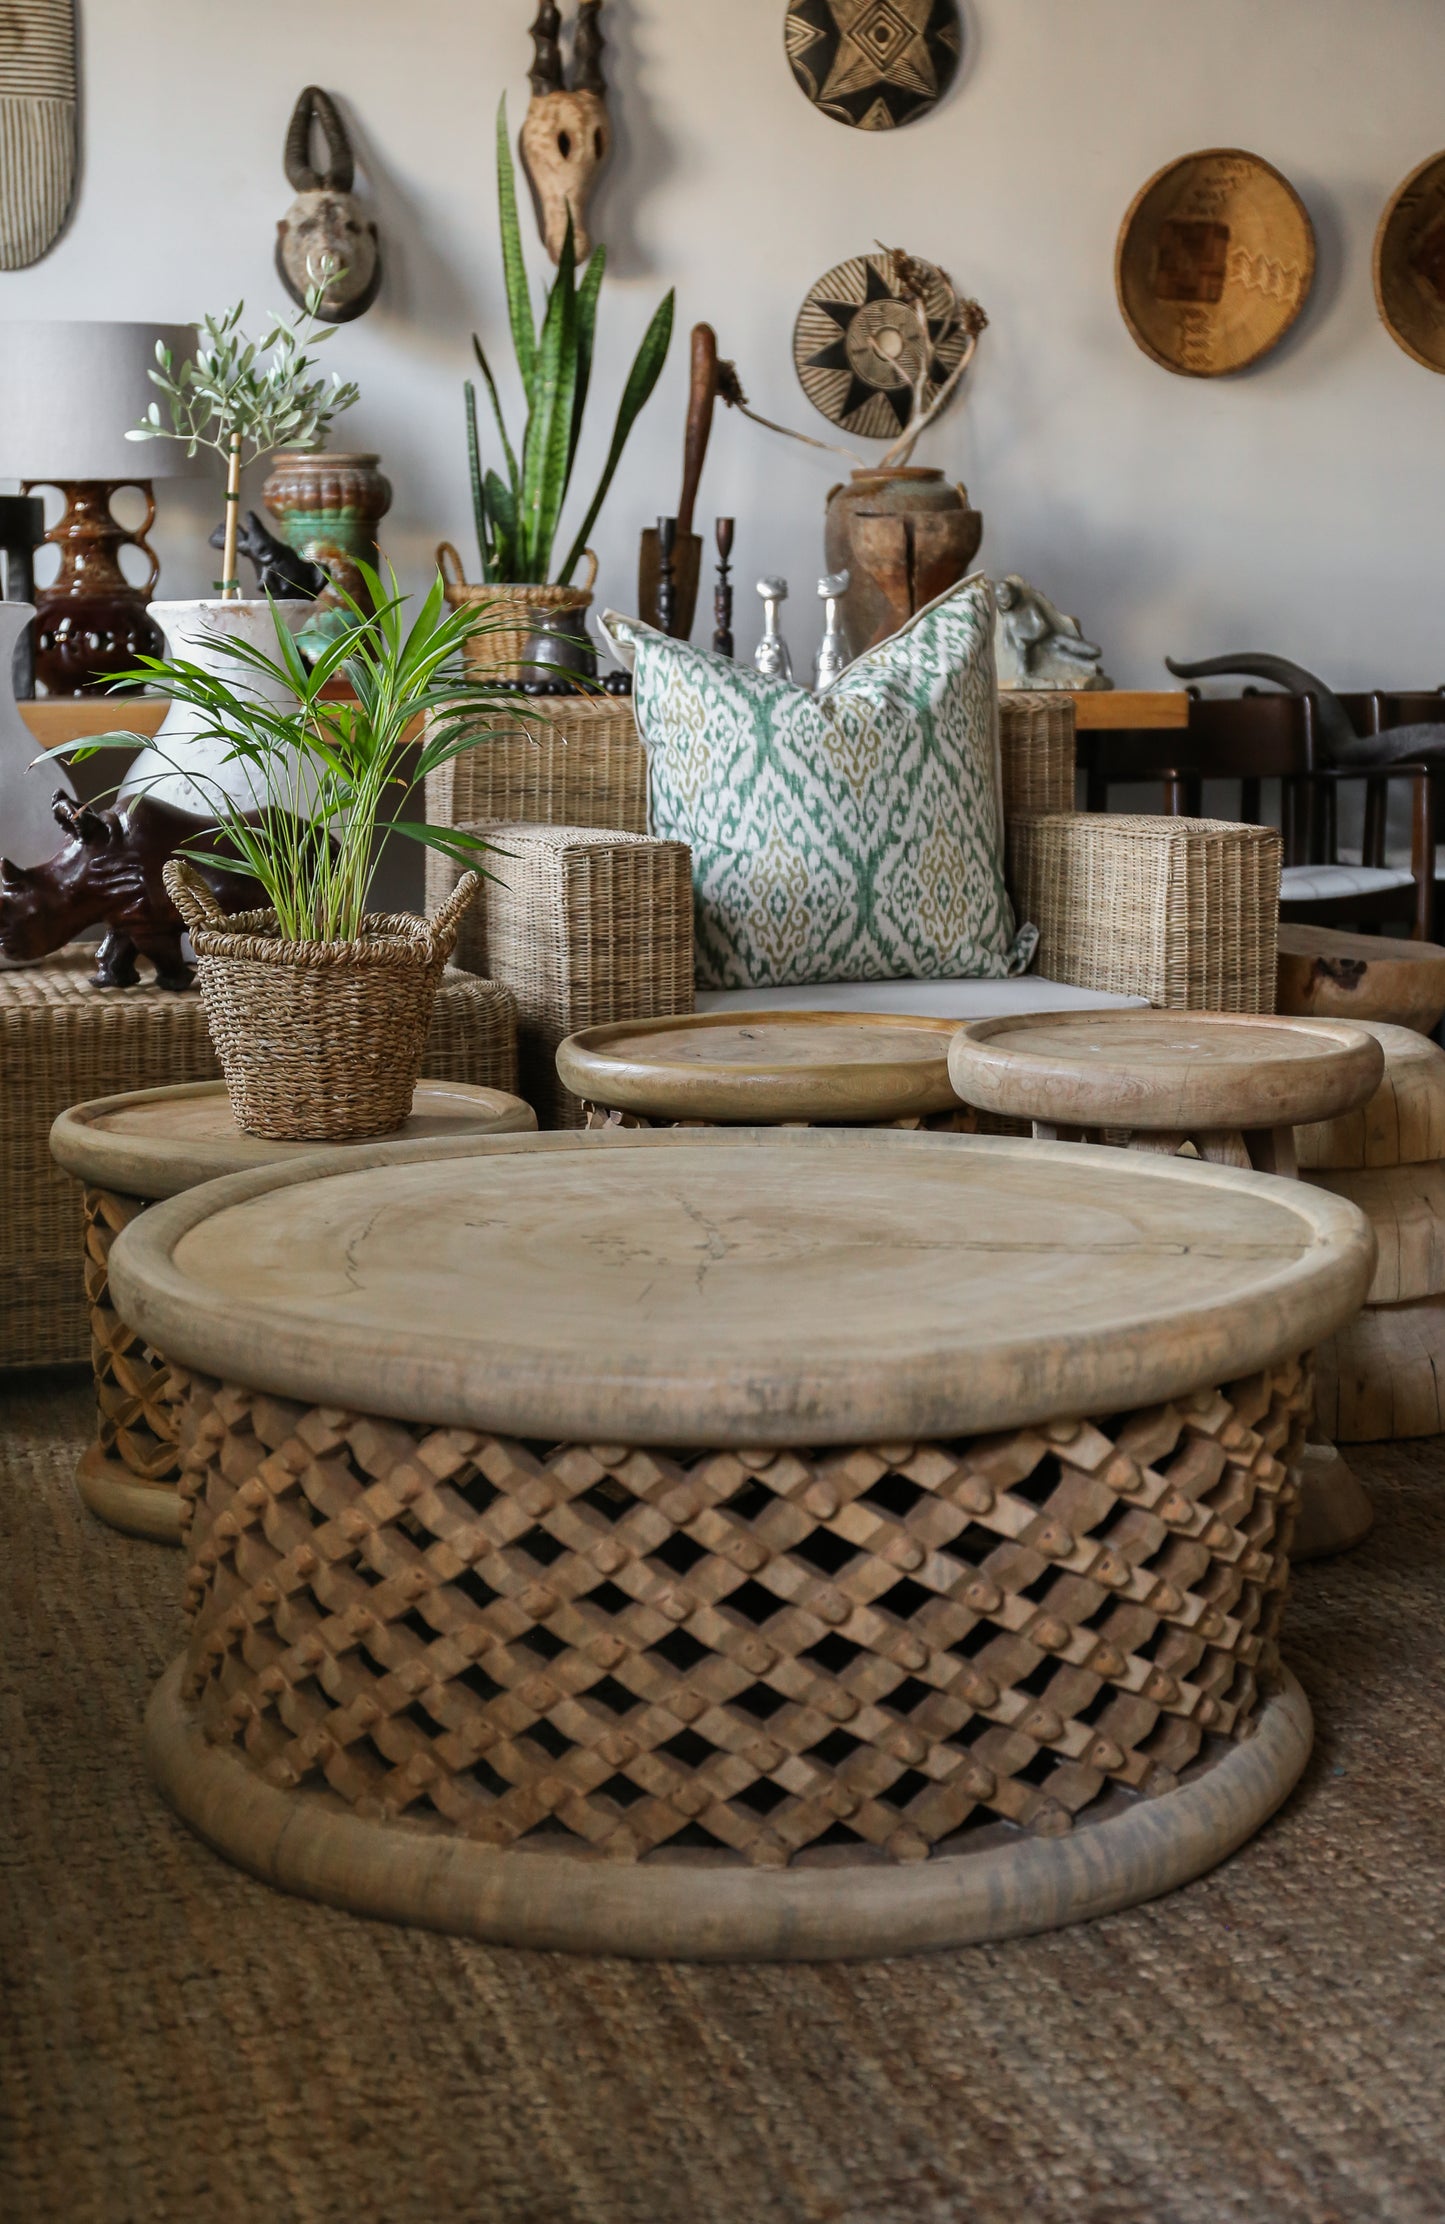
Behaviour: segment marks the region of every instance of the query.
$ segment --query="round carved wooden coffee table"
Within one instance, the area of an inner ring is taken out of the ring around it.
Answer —
[[[996,1139],[820,1129],[553,1134],[421,1148],[389,1146],[229,1180],[155,1206],[120,1236],[111,1269],[122,1314],[193,1371],[184,1420],[191,1638],[148,1713],[149,1762],[165,1795],[211,1844],[273,1883],[363,1911],[536,1947],[711,1958],[859,1956],[1013,1935],[1130,1904],[1193,1878],[1239,1845],[1288,1793],[1309,1748],[1309,1711],[1275,1652],[1312,1347],[1358,1307],[1375,1255],[1363,1217],[1326,1193],[1179,1161]]]
[[[85,1184],[84,1269],[98,1410],[97,1436],[78,1465],[77,1486],[90,1509],[113,1527],[160,1542],[178,1543],[180,1534],[178,1402],[169,1362],[117,1316],[109,1289],[108,1257],[116,1235],[150,1204],[226,1174],[286,1162],[325,1146],[264,1141],[240,1131],[231,1116],[225,1083],[217,1081],[92,1100],[61,1113],[50,1132],[55,1160]],[[520,1099],[500,1091],[458,1083],[424,1080],[417,1085],[412,1114],[398,1141],[534,1130],[536,1114]]]
[[[712,1014],[593,1027],[567,1038],[557,1049],[557,1069],[564,1084],[585,1100],[591,1127],[692,1124],[887,1125],[972,1129],[977,1122],[960,1104],[949,1080],[948,1053],[958,1023],[919,1017],[784,1011]]]
[[[1202,1159],[1292,1177],[1297,1173],[1295,1127],[1355,1112],[1375,1094],[1384,1070],[1384,1052],[1371,1032],[1333,1020],[1151,1011],[1026,1017],[970,1023],[961,1029],[950,1052],[950,1073],[959,1095],[973,1104],[1031,1119],[1035,1137],[1113,1140],[1134,1149],[1174,1154],[1190,1145]],[[1368,1533],[1374,1514],[1368,1494],[1333,1444],[1312,1444],[1303,1467],[1304,1491],[1296,1556],[1315,1557],[1350,1548]]]

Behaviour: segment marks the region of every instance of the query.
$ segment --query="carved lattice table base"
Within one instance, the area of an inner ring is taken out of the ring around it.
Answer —
[[[113,1526],[162,1542],[177,1542],[180,1531],[179,1390],[169,1363],[120,1320],[111,1301],[108,1273],[109,1252],[117,1236],[145,1208],[147,1200],[91,1187],[85,1194],[84,1272],[98,1413],[97,1438],[82,1457],[77,1474],[78,1487],[90,1509]]]
[[[1106,1423],[1057,1424],[960,1442],[746,1453],[538,1444],[361,1418],[195,1380],[183,1419],[192,1639],[151,1710],[151,1759],[166,1792],[212,1841],[275,1880],[375,1911],[535,1943],[727,1954],[860,1952],[1019,1932],[1151,1895],[1221,1859],[1284,1797],[1308,1750],[1308,1709],[1281,1681],[1275,1650],[1310,1376],[1299,1363]],[[923,1900],[888,1896],[927,1869]]]

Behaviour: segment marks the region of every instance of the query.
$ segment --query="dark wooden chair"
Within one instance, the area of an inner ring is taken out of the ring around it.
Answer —
[[[1260,692],[1227,698],[1191,698],[1188,730],[1087,734],[1079,737],[1089,810],[1108,810],[1111,789],[1122,784],[1159,784],[1163,811],[1176,816],[1202,816],[1204,782],[1238,782],[1237,818],[1243,823],[1264,824],[1265,782],[1277,782],[1284,855],[1280,916],[1288,920],[1335,926],[1391,928],[1430,940],[1434,921],[1437,791],[1442,775],[1428,763],[1406,763],[1363,771],[1342,771],[1325,766],[1312,697]],[[1438,714],[1440,697],[1397,696],[1346,699],[1362,733]],[[1411,860],[1409,868],[1386,863],[1388,796],[1403,783],[1411,799]],[[1359,863],[1340,860],[1338,848],[1339,795],[1363,787],[1362,843]]]

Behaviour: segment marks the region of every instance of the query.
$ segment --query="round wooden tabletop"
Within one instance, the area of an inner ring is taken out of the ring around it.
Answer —
[[[83,1103],[61,1113],[52,1126],[49,1147],[58,1165],[91,1186],[149,1199],[165,1199],[224,1175],[286,1162],[304,1154],[361,1146],[265,1140],[242,1132],[232,1117],[225,1082],[217,1081],[116,1095]],[[522,1099],[497,1089],[423,1078],[415,1088],[412,1116],[389,1142],[424,1142],[450,1137],[535,1131],[535,1113]]]
[[[110,1253],[112,1287],[121,1317],[168,1357],[252,1389],[383,1415],[542,1440],[709,1447],[920,1441],[1129,1408],[1225,1382],[1311,1348],[1357,1310],[1374,1271],[1374,1238],[1362,1214],[1323,1191],[1182,1160],[1002,1139],[881,1131],[675,1128],[369,1147],[211,1184],[138,1215]]]
[[[958,1101],[948,1077],[948,1049],[958,1023],[921,1017],[784,1010],[776,1012],[724,1013],[595,1027],[573,1035],[559,1046],[556,1065],[566,1087],[595,1104],[658,1119],[757,1124],[791,1121],[868,1124],[956,1109]]]
[[[1188,1012],[1138,1011],[1020,1016],[968,1023],[958,1031],[949,1053],[950,1077],[960,1098],[990,1111],[1062,1125],[1189,1133],[1224,1130],[1255,1131],[1335,1118],[1365,1102],[1379,1085],[1384,1065],[1380,1045],[1366,1030],[1342,1022]]]

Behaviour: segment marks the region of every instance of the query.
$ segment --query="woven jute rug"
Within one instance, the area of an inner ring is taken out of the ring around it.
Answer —
[[[698,1968],[509,1953],[358,1919],[270,1891],[209,1854],[159,1803],[139,1761],[140,1716],[150,1687],[181,1644],[179,1556],[105,1530],[80,1507],[71,1478],[88,1422],[85,1388],[39,1376],[0,1397],[0,1751],[0,2216],[9,2224],[373,2224],[1275,2224],[1445,2219],[1445,1443],[1391,1447],[1357,1459],[1380,1509],[1375,1536],[1350,1558],[1299,1572],[1285,1649],[1317,1712],[1317,1750],[1302,1787],[1262,1836],[1209,1878],[1159,1903],[1048,1937],[932,1958],[858,1966]]]

